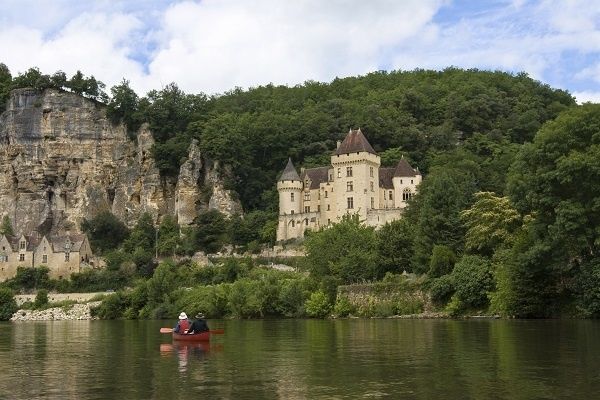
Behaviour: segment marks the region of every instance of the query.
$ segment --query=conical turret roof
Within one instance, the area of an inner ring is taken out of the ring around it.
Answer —
[[[401,177],[412,177],[417,175],[417,171],[410,166],[410,165],[406,159],[402,156],[401,160],[398,163],[394,171],[394,176]]]
[[[353,153],[360,152],[367,152],[372,154],[376,154],[376,153],[360,129],[354,130],[351,129],[339,147],[336,149],[335,154],[337,155]]]
[[[300,181],[300,178],[290,158],[289,157],[288,162],[279,179],[279,181],[293,180]]]

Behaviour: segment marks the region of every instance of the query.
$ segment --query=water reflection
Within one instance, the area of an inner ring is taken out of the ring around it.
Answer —
[[[207,357],[209,352],[218,352],[223,350],[223,344],[214,344],[211,346],[210,342],[206,342],[184,343],[175,341],[172,343],[161,343],[159,347],[160,353],[162,357],[169,357],[176,356],[178,360],[179,372],[183,373],[187,371],[188,361],[190,357],[198,361],[204,361]]]

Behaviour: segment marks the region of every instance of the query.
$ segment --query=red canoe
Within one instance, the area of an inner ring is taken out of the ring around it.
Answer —
[[[209,341],[210,339],[210,331],[200,333],[187,335],[189,334],[181,334],[173,332],[172,334],[173,340],[182,341],[191,341],[195,342],[200,341]]]

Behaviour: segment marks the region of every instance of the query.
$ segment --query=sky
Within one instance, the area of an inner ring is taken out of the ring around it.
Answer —
[[[48,75],[60,69],[70,75],[79,70],[104,82],[109,88],[126,78],[139,95],[174,82],[187,93],[222,93],[237,87],[248,88],[270,83],[294,85],[310,80],[328,82],[338,77],[360,75],[379,70],[443,69],[450,66],[514,72],[522,72],[553,87],[567,90],[581,102],[600,102],[600,1],[591,0],[249,0],[0,0],[0,59],[15,75],[35,66]]]

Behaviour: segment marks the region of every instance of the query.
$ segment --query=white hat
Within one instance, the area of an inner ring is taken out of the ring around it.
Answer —
[[[188,318],[185,312],[181,312],[179,316],[179,320],[181,320],[188,319]]]

